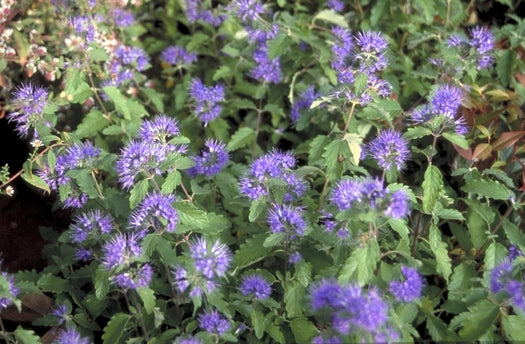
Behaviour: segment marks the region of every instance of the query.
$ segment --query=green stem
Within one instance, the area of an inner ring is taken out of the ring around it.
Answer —
[[[142,310],[141,306],[136,297],[136,295],[134,292],[132,295],[133,301],[136,306],[137,312],[142,329],[144,337],[149,344],[150,340],[149,334],[142,315]]]
[[[6,343],[9,343],[9,339],[7,335],[7,331],[5,329],[2,318],[0,315],[0,329],[2,333],[2,335],[4,338]]]
[[[352,102],[352,105],[346,121],[345,124],[343,131],[343,138],[347,132],[347,130],[349,126],[351,120],[357,103],[356,102]]]

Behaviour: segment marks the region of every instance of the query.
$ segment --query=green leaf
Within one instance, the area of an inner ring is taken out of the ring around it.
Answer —
[[[271,251],[271,249],[263,245],[268,234],[255,234],[248,238],[244,243],[240,244],[240,248],[235,251],[234,257],[234,261],[237,269],[242,269],[263,259],[266,258],[267,254]]]
[[[281,32],[276,37],[272,39],[267,42],[268,48],[268,59],[272,60],[283,54],[286,50],[289,45],[287,33]]]
[[[104,49],[94,44],[90,46],[92,47],[89,51],[89,59],[92,61],[96,62],[103,61],[107,61],[109,60],[109,56]]]
[[[472,263],[468,262],[464,262],[459,265],[455,267],[450,279],[450,283],[448,285],[448,289],[451,294],[458,293],[460,294],[463,293],[471,288],[473,284],[473,280],[476,278],[477,274],[475,267]]]
[[[328,10],[323,10],[313,17],[312,22],[313,23],[314,23],[318,20],[326,21],[327,22],[340,26],[344,28],[348,28],[348,25],[345,19],[342,15],[338,14],[333,10],[331,9],[326,9]]]
[[[50,193],[50,189],[48,185],[43,179],[36,175],[32,174],[30,175],[25,172],[21,174],[21,176],[23,180],[39,189],[43,190],[48,193]]]
[[[437,167],[433,165],[429,165],[426,170],[424,176],[424,180],[422,184],[423,190],[423,211],[430,214],[439,198],[441,191],[443,187],[442,175],[440,171]]]
[[[186,225],[195,230],[201,229],[207,227],[209,223],[206,212],[202,211],[192,204],[187,202],[176,202],[175,207],[178,212],[181,223]]]
[[[460,220],[460,221],[464,220],[464,218],[461,212],[455,209],[440,209],[436,214],[439,218],[449,220]]]
[[[323,158],[323,154],[325,150],[325,146],[331,142],[330,138],[324,135],[318,135],[313,139],[309,145],[310,149],[309,150],[309,154],[308,159],[309,165],[314,166],[318,164],[322,164],[324,159]]]
[[[312,264],[308,262],[304,261],[298,262],[300,263],[295,264],[295,271],[294,278],[296,278],[304,287],[308,287],[309,283],[310,285],[312,270]]]
[[[105,269],[101,267],[96,271],[94,279],[95,292],[97,299],[101,300],[105,298],[109,291],[110,287],[110,273]]]
[[[272,233],[268,235],[263,244],[264,247],[272,247],[280,245],[284,242],[285,238],[285,233]]]
[[[161,190],[163,194],[171,194],[180,183],[181,179],[181,173],[177,170],[172,170],[167,176],[164,181],[164,182],[161,187]]]
[[[343,172],[343,164],[339,160],[340,155],[342,150],[341,145],[346,143],[341,140],[338,139],[334,140],[324,147],[325,151],[322,156],[325,158],[325,163],[327,170],[327,174],[330,180],[338,180]]]
[[[414,6],[418,12],[418,13],[421,17],[425,19],[425,23],[427,24],[431,24],[433,22],[434,16],[436,12],[433,1],[421,0],[414,0]]]
[[[496,215],[494,211],[488,204],[482,203],[478,200],[464,199],[464,201],[468,206],[466,223],[470,236],[472,244],[477,248],[482,246],[487,238],[490,231],[491,225]]]
[[[248,218],[250,222],[255,222],[259,217],[262,214],[267,210],[267,200],[263,198],[261,198],[251,202],[250,207],[249,216]]]
[[[74,134],[80,139],[96,135],[109,125],[109,121],[105,118],[103,116],[102,112],[93,108],[88,114],[86,114],[82,121],[78,126]]]
[[[314,336],[318,335],[319,331],[315,325],[310,321],[304,317],[294,318],[296,319],[291,320],[290,325],[293,334],[295,339],[296,343],[301,344],[307,344],[311,343]]]
[[[360,96],[367,88],[368,84],[368,78],[367,74],[363,73],[361,73],[356,76],[354,83],[356,96]]]
[[[429,235],[429,243],[432,250],[436,258],[436,272],[443,274],[444,279],[448,281],[450,275],[452,271],[451,264],[451,260],[449,256],[446,243],[442,242],[441,238],[441,234],[437,226],[433,224],[430,226]]]
[[[447,326],[442,320],[438,318],[433,315],[428,315],[426,319],[426,326],[428,331],[432,338],[436,342],[444,342],[453,341],[456,339],[456,335],[453,332],[449,330]]]
[[[149,183],[148,179],[144,179],[142,180],[141,180],[133,186],[130,192],[130,196],[129,200],[130,208],[133,209],[142,201],[148,192],[149,187]]]
[[[509,241],[510,242],[518,246],[522,252],[525,252],[525,235],[521,229],[515,224],[506,219],[503,223],[503,228],[507,237]]]
[[[461,324],[462,328],[459,332],[460,338],[465,341],[473,342],[480,337],[491,328],[491,326],[497,318],[499,313],[499,306],[490,302],[487,300],[482,300],[468,309],[470,310]]]
[[[155,107],[158,112],[163,113],[165,108],[163,99],[164,95],[161,93],[152,88],[141,88],[141,91],[144,92],[144,93],[147,98],[147,100],[151,102]]]
[[[252,324],[254,328],[256,337],[259,339],[261,339],[264,333],[265,327],[265,321],[264,316],[261,312],[254,308],[253,308],[250,314]]]
[[[291,280],[289,281],[283,281],[285,307],[287,314],[289,318],[300,316],[303,314],[303,307],[306,303],[305,296],[306,292],[306,288],[297,281]]]
[[[39,344],[41,343],[40,338],[33,330],[28,330],[24,329],[20,326],[18,326],[14,332],[15,337],[17,341],[17,343],[26,344]]]
[[[507,200],[514,196],[514,193],[505,186],[497,181],[482,179],[477,179],[470,181],[460,189],[465,192],[477,194],[481,196],[494,199]]]
[[[145,288],[141,288],[137,289],[137,292],[142,301],[144,305],[144,309],[148,315],[152,313],[155,306],[155,295],[153,290],[147,287],[143,287]]]
[[[460,135],[454,132],[445,132],[441,135],[450,142],[455,144],[460,147],[464,149],[468,149],[469,145],[467,141],[463,135]]]
[[[253,143],[255,138],[255,132],[252,128],[244,127],[237,130],[232,136],[230,140],[227,145],[227,149],[230,151],[234,151],[238,149],[246,146]]]
[[[514,69],[517,59],[517,53],[512,49],[503,49],[499,51],[499,57],[497,58],[497,62],[496,69],[498,77],[498,81],[500,82],[503,87],[507,87],[510,82],[512,73]]]
[[[122,336],[127,333],[127,325],[130,319],[130,315],[123,313],[115,313],[111,318],[107,324],[104,328],[102,338],[104,344],[115,344],[124,343],[125,337],[127,336]]]
[[[127,103],[126,98],[122,94],[119,89],[114,86],[104,86],[103,90],[115,105],[116,111],[122,114],[126,120],[131,120],[131,113]]]
[[[407,129],[405,133],[403,134],[403,138],[410,140],[413,139],[418,139],[427,136],[432,135],[432,131],[429,128],[417,126],[418,127],[412,127]]]
[[[525,324],[525,319],[523,316],[513,315],[504,315],[502,320],[502,324],[503,328],[506,338],[515,343],[520,343],[525,342],[525,330],[524,332]]]
[[[484,263],[484,270],[486,271],[491,270],[497,265],[502,262],[505,257],[507,257],[508,253],[507,249],[501,244],[496,242],[492,242],[487,248],[485,252]]]
[[[59,277],[52,275],[48,273],[41,276],[37,283],[37,284],[41,289],[43,291],[50,292],[59,293],[70,290],[70,286],[69,282]]]
[[[273,322],[273,318],[271,313],[266,316],[265,321],[266,325],[265,327],[266,331],[270,336],[275,341],[281,344],[285,344],[286,342],[284,335],[279,326],[275,325]]]
[[[215,81],[222,79],[225,79],[226,77],[230,77],[232,76],[232,72],[229,66],[223,65],[215,71],[215,72],[212,79]]]
[[[352,161],[356,167],[359,163],[359,160],[361,156],[362,148],[362,139],[361,135],[348,133],[344,135],[344,139],[347,143],[349,149],[352,154]]]
[[[374,271],[380,258],[380,250],[376,240],[370,240],[362,247],[356,248],[345,262],[341,270],[339,278],[338,277],[339,282],[344,283],[356,282],[362,286],[367,284],[373,276]]]

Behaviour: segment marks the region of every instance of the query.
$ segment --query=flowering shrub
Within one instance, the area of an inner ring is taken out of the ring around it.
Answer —
[[[472,2],[457,0],[398,2],[385,1],[265,2],[256,0],[210,1],[55,0],[50,2],[1,1],[0,71],[5,117],[32,148],[21,172],[11,174],[7,165],[0,170],[0,191],[7,197],[14,195],[13,179],[20,178],[40,191],[56,196],[55,206],[71,210],[70,228],[60,234],[53,228],[42,228],[42,233],[55,239],[44,251],[49,264],[41,271],[0,273],[0,312],[8,307],[22,308],[24,294],[45,293],[55,299],[55,310],[29,324],[0,328],[6,343],[37,343],[47,330],[53,343],[316,343],[446,341],[524,341],[525,303],[523,210],[525,151],[523,147],[525,83],[522,55],[525,44],[525,21],[511,13],[501,26],[477,21]],[[512,7],[514,1],[498,1]]]

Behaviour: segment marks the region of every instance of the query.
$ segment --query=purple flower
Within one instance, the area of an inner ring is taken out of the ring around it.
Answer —
[[[12,275],[2,271],[0,274],[7,282],[7,290],[3,290],[3,294],[6,295],[6,294],[10,296],[6,297],[0,297],[0,312],[4,309],[6,308],[13,303],[12,299],[16,298],[20,291],[18,287],[16,286],[14,278]]]
[[[56,343],[59,344],[89,344],[90,340],[89,339],[85,337],[81,337],[80,333],[73,328],[69,327],[61,331],[56,339]]]
[[[273,59],[269,59],[268,54],[268,49],[266,45],[260,44],[256,49],[253,54],[253,58],[255,62],[255,66],[250,70],[250,76],[257,80],[262,81],[266,83],[279,83],[282,77],[280,60],[280,56]]]
[[[462,45],[463,44],[467,43],[467,40],[463,36],[456,34],[450,36],[447,42],[449,48],[453,47],[457,47]]]
[[[197,338],[180,338],[176,340],[174,344],[203,344],[201,340]]]
[[[118,266],[128,266],[131,260],[140,256],[141,252],[141,247],[136,237],[132,234],[118,234],[103,245],[103,255],[102,259],[104,267],[108,270]]]
[[[71,235],[73,242],[78,243],[84,242],[89,238],[99,240],[102,234],[109,234],[112,230],[113,226],[111,216],[109,215],[103,215],[99,209],[94,209],[76,216],[73,220],[73,224],[71,227]]]
[[[225,18],[224,16],[216,16],[209,10],[203,8],[202,0],[194,0],[186,2],[186,17],[188,21],[193,24],[199,20],[203,21],[203,22],[211,24],[216,27],[220,25]]]
[[[249,41],[259,44],[263,44],[277,36],[279,32],[279,26],[273,22],[272,24],[268,25],[259,26],[255,28],[247,27],[246,30],[248,37]]]
[[[312,340],[312,344],[341,344],[343,343],[341,339],[337,337],[331,336],[324,337],[320,335],[315,337]]]
[[[173,208],[172,204],[175,200],[175,195],[164,195],[154,192],[147,195],[130,217],[130,226],[136,231],[138,236],[142,237],[151,229],[156,232],[161,233],[165,231],[170,233],[175,231],[178,221],[178,212]]]
[[[363,32],[359,32],[355,38],[357,44],[362,51],[367,53],[380,54],[388,47],[388,43],[383,34],[373,31],[367,31]]]
[[[337,38],[336,42],[332,45],[331,50],[335,57],[332,63],[332,67],[337,71],[338,71],[346,67],[347,63],[346,62],[347,58],[349,58],[353,51],[354,44],[352,34],[350,30],[340,27],[336,27],[332,29],[333,35]],[[353,83],[353,74],[352,79],[345,82],[349,83]]]
[[[404,277],[404,281],[392,281],[390,284],[390,291],[395,297],[398,301],[406,303],[412,302],[421,297],[424,282],[422,278],[416,269],[405,266],[401,266],[401,270]]]
[[[344,2],[340,0],[328,0],[327,2],[327,6],[332,9],[336,12],[341,12],[344,8]]]
[[[59,318],[59,321],[58,325],[62,325],[66,320],[68,317],[68,310],[66,305],[64,304],[60,304],[58,307],[53,310],[51,314]]]
[[[187,144],[173,144],[169,142],[174,138],[180,136],[180,131],[178,122],[174,119],[162,114],[156,116],[153,120],[148,120],[144,121],[139,129],[139,136],[142,141],[152,144],[158,144],[165,148],[171,152],[185,153],[187,150]]]
[[[389,170],[396,166],[398,170],[401,170],[404,166],[410,154],[407,140],[403,140],[401,133],[395,130],[384,130],[374,139],[367,145],[367,152],[378,164],[383,169]]]
[[[390,203],[389,201],[388,207],[384,210],[384,214],[395,219],[404,218],[410,214],[410,210],[409,197],[403,189],[399,189],[391,194]]]
[[[434,92],[431,99],[431,104],[433,112],[444,115],[451,118],[455,117],[462,103],[463,97],[462,90],[458,87],[451,85],[443,84],[438,86]]]
[[[211,311],[206,311],[199,315],[199,324],[200,328],[208,332],[209,333],[221,335],[228,331],[230,328],[230,323],[225,317],[218,313],[215,309]]]
[[[290,116],[293,123],[297,123],[297,122],[301,115],[301,111],[305,110],[309,110],[310,107],[313,102],[319,95],[315,91],[314,86],[310,85],[306,90],[302,92],[299,98],[294,103],[290,112]]]
[[[301,236],[304,235],[306,224],[303,218],[303,211],[301,208],[288,205],[283,205],[275,204],[268,212],[268,224],[273,233],[284,233],[290,236],[292,240],[297,236]]]
[[[231,7],[236,13],[242,22],[249,23],[257,20],[259,15],[264,14],[265,10],[262,4],[257,0],[235,0],[231,5]]]
[[[523,254],[520,249],[516,246],[512,244],[509,247],[508,251],[509,251],[508,257],[511,262],[519,256],[523,256]]]
[[[218,84],[212,87],[206,87],[200,79],[196,78],[192,80],[190,87],[190,95],[195,103],[194,110],[197,115],[204,124],[205,126],[214,119],[219,116],[222,110],[222,106],[217,104],[224,101],[225,92],[223,84]]]
[[[294,168],[296,164],[296,160],[294,156],[291,152],[282,152],[278,150],[272,150],[271,152],[262,156],[258,158],[252,163],[251,168],[251,172],[258,180],[263,181],[267,178],[280,178],[287,172]]]
[[[166,160],[166,152],[161,145],[132,140],[123,148],[117,161],[117,169],[119,173],[119,180],[125,189],[131,189],[135,184],[135,180],[137,176],[141,175],[144,177],[149,178],[155,175],[159,175],[163,172],[159,169],[159,165]]]
[[[206,278],[211,279],[225,276],[231,262],[231,253],[228,247],[216,240],[211,246],[202,236],[193,242],[190,247],[190,252],[196,271],[202,273]]]
[[[124,273],[120,273],[113,277],[113,282],[120,287],[124,289],[131,289],[135,290],[149,286],[151,282],[153,274],[153,268],[148,264],[144,264],[136,268],[128,268]]]
[[[186,51],[183,47],[179,46],[168,46],[162,51],[161,55],[161,59],[165,62],[171,65],[189,64],[193,62],[197,61],[197,55],[194,53],[190,53]]]
[[[315,311],[325,307],[338,307],[339,303],[339,299],[342,292],[342,288],[337,282],[329,280],[323,280],[312,287],[310,293],[310,297],[312,308]]]
[[[507,285],[508,281],[512,279],[512,267],[511,263],[507,260],[498,265],[494,267],[490,274],[490,291],[495,294],[505,289],[506,284]]]
[[[259,300],[265,299],[269,297],[271,293],[271,286],[269,282],[263,277],[259,275],[255,274],[251,274],[243,277],[243,279],[241,283],[240,290],[244,296],[252,295]]]
[[[131,26],[135,24],[135,19],[133,14],[131,11],[116,7],[112,9],[112,15],[115,22],[116,26],[121,27],[127,27]]]
[[[491,65],[494,60],[490,54],[495,47],[495,39],[492,33],[489,28],[483,27],[474,27],[470,32],[471,38],[470,45],[475,49],[478,54],[478,70],[483,69]]]
[[[115,55],[120,61],[124,65],[128,65],[135,64],[137,71],[141,71],[145,70],[149,61],[149,57],[145,51],[139,47],[135,47],[131,46],[122,45],[116,48]]]
[[[239,180],[239,189],[242,194],[252,200],[256,200],[261,197],[267,195],[267,192],[264,186],[260,181],[255,178],[244,177]]]
[[[93,258],[93,251],[90,249],[82,248],[78,248],[76,249],[75,250],[75,259],[78,261],[86,262]]]
[[[338,181],[332,193],[331,201],[337,206],[340,211],[351,209],[354,203],[361,200],[362,194],[361,188],[361,184],[359,180],[347,179],[342,180]]]
[[[229,160],[229,155],[226,149],[226,145],[218,140],[212,139],[207,139],[205,142],[205,149],[201,151],[201,156],[194,156],[193,159],[195,163],[194,167],[188,169],[189,176],[204,175],[208,178],[220,172],[225,167]]]
[[[16,126],[16,130],[21,138],[27,138],[29,134],[29,129],[34,127],[38,124],[44,123],[49,126],[52,125],[43,118],[43,112],[46,105],[47,105],[48,91],[41,87],[35,86],[29,82],[20,86],[15,90],[12,104],[15,112],[10,113],[6,116],[10,122],[15,122]]]

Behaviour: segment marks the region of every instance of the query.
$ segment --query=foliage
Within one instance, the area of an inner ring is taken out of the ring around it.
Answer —
[[[56,196],[56,206],[72,209],[71,227],[63,233],[42,229],[55,240],[44,250],[49,263],[41,273],[0,274],[0,310],[10,305],[20,308],[23,295],[38,291],[54,297],[56,309],[32,325],[61,328],[55,342],[150,343],[305,343],[524,340],[525,308],[523,205],[525,195],[523,101],[525,97],[524,54],[525,21],[511,13],[518,1],[498,1],[509,8],[505,24],[488,27],[477,20],[472,2],[456,0],[398,2],[394,1],[279,1],[133,1],[59,0],[50,2],[3,1],[0,70],[7,119],[16,124],[19,136],[29,141],[33,149],[20,172],[11,176],[7,165],[0,170],[0,191],[8,197],[14,192],[11,182],[17,178]],[[11,332],[1,328],[7,343],[38,343],[35,327],[20,327]]]

